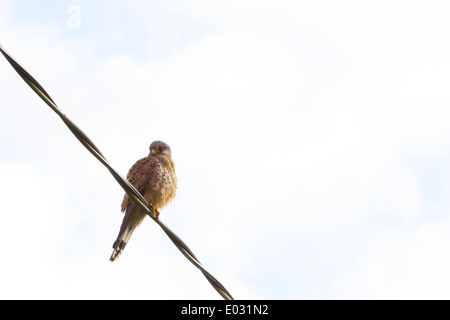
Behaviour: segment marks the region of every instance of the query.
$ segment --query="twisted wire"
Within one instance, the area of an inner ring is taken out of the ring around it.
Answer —
[[[204,268],[193,253],[181,239],[154,215],[151,206],[137,190],[112,167],[100,151],[81,129],[74,124],[59,108],[50,96],[44,89],[0,44],[0,50],[6,59],[20,76],[41,99],[56,113],[85,148],[99,161],[105,166],[120,185],[130,196],[162,229],[174,244],[180,251],[193,265],[199,269],[218,293],[226,300],[233,300],[233,298],[223,285]]]

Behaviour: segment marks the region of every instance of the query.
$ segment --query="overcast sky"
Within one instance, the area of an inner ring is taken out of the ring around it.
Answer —
[[[147,155],[152,140],[163,140],[171,145],[180,185],[175,200],[161,211],[160,219],[187,243],[205,267],[238,299],[450,299],[450,96],[450,22],[448,1],[262,1],[240,0],[100,1],[0,0],[0,43],[42,84],[63,111],[93,140],[115,169],[125,176],[133,162]],[[5,60],[0,56],[0,179],[1,215],[0,298],[70,299],[221,299],[201,273],[187,261],[155,223],[148,219],[136,230],[118,262],[108,260],[123,217],[120,206],[124,192],[107,170],[83,148],[62,122],[29,88]]]

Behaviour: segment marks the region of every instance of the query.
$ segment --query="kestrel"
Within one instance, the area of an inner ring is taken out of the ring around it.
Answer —
[[[132,166],[127,175],[127,179],[143,196],[155,209],[155,213],[158,219],[160,209],[167,205],[175,196],[177,185],[174,163],[171,157],[171,149],[167,143],[160,141],[153,141],[150,146],[150,154],[146,157],[139,160]],[[121,227],[117,238],[113,245],[113,252],[110,258],[110,262],[118,258],[125,247],[135,229],[147,215],[145,211],[133,201],[126,192],[122,202],[121,209],[125,213]]]

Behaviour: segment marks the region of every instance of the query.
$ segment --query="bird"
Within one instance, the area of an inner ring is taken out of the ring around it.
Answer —
[[[141,193],[148,203],[152,206],[157,219],[159,219],[159,210],[167,205],[175,196],[177,188],[177,178],[175,172],[175,165],[172,159],[171,147],[163,141],[158,140],[152,142],[149,148],[150,152],[149,155],[137,161],[130,169],[127,175],[127,180]],[[125,212],[118,236],[113,245],[113,251],[110,258],[111,262],[115,261],[121,254],[137,226],[143,221],[147,214],[126,192],[121,205],[121,211]]]

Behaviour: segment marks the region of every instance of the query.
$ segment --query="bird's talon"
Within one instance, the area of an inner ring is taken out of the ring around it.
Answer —
[[[151,205],[153,215],[155,215],[158,220],[159,218],[159,214],[160,214],[156,207],[151,203],[150,202],[150,207]]]

